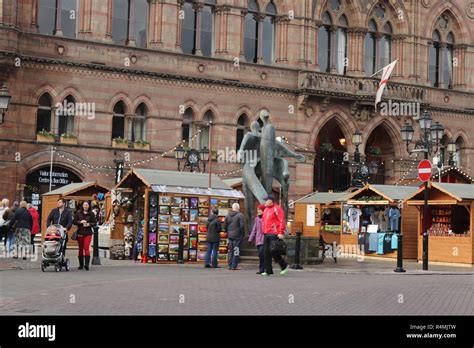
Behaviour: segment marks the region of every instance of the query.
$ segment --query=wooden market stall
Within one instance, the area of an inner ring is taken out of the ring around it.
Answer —
[[[352,236],[344,226],[343,215],[343,204],[351,192],[339,192],[335,193],[329,192],[317,192],[295,203],[295,211],[294,220],[292,224],[292,235],[297,230],[301,229],[303,236],[316,237],[322,234],[324,239],[327,243],[346,244],[357,244],[357,236]]]
[[[474,241],[473,236],[474,212],[474,185],[470,184],[460,184],[431,182],[428,186],[428,233],[429,237],[428,248],[428,260],[438,262],[468,264],[474,264]],[[409,206],[413,206],[418,208],[417,220],[418,256],[418,260],[422,260],[423,240],[423,225],[424,185],[410,196],[407,202]]]
[[[141,261],[164,262],[176,262],[178,253],[179,228],[185,228],[184,245],[184,261],[203,261],[207,246],[206,239],[206,222],[212,207],[217,207],[219,211],[219,218],[222,222],[231,209],[233,202],[242,203],[244,196],[240,191],[234,190],[222,181],[219,177],[212,175],[212,188],[208,187],[209,174],[143,169],[132,169],[116,186],[113,190],[120,190],[122,203],[126,196],[131,197],[130,201],[134,208],[129,211],[141,211],[137,216],[115,219],[116,226],[113,237],[115,239],[123,238],[125,229],[132,229],[135,236],[140,228],[140,224],[143,220],[143,248]],[[219,260],[227,260],[227,235],[222,231],[219,249]]]
[[[108,188],[100,184],[96,181],[89,182],[73,183],[43,194],[42,197],[41,228],[42,239],[43,241],[47,226],[47,218],[51,210],[57,207],[57,201],[60,197],[65,200],[66,206],[70,207],[74,213],[80,202],[88,200],[96,200],[97,195],[101,193],[105,195],[109,190]],[[77,246],[77,242],[72,240],[69,237],[68,246]],[[73,226],[69,233],[70,236],[75,230],[77,226]],[[105,199],[103,202],[105,211]]]
[[[397,257],[397,238],[396,234],[400,231],[403,235],[403,258],[410,259],[416,259],[417,255],[417,210],[407,204],[405,200],[418,190],[418,187],[410,186],[384,185],[372,185],[368,184],[349,195],[346,202],[349,220],[350,230],[358,235],[358,242],[360,246],[364,248],[365,254],[369,256],[395,258]]]

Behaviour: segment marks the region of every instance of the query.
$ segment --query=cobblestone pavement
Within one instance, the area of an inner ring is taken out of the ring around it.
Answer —
[[[51,267],[44,273],[39,270],[39,262],[5,259],[0,262],[18,265],[0,272],[0,313],[7,315],[31,314],[36,315],[62,314],[147,315],[378,315],[474,315],[474,276],[469,268],[453,267],[420,274],[421,265],[414,263],[406,263],[408,272],[404,274],[393,273],[394,261],[371,262],[354,264],[351,260],[340,260],[336,266],[329,259],[322,265],[307,267],[302,271],[292,271],[286,276],[261,277],[255,274],[256,270],[254,264],[244,264],[242,271],[229,271],[225,269],[205,269],[200,265],[174,265],[134,264],[130,261],[117,261],[102,259],[102,266],[92,266],[90,272],[77,270],[77,259],[71,255],[73,269],[69,272],[55,272]]]

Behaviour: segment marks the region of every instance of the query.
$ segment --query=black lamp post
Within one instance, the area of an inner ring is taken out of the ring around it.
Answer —
[[[195,149],[185,149],[182,145],[178,145],[175,149],[175,158],[178,164],[178,171],[183,171],[187,169],[192,172],[200,171],[201,162],[203,167],[203,171],[207,170],[206,169],[206,164],[209,160],[209,156],[210,152],[207,147],[203,147],[200,151]],[[184,161],[184,165],[181,170],[181,162]]]
[[[9,93],[8,89],[5,84],[0,88],[0,125],[4,123],[6,114],[7,109],[8,110],[10,103],[11,97]]]
[[[450,166],[454,166],[454,154],[456,153],[456,149],[457,150],[455,141],[452,138],[448,144],[447,149],[449,156],[448,165]]]
[[[352,143],[356,146],[354,154],[354,160],[349,162],[348,167],[349,172],[352,178],[351,181],[351,186],[358,187],[363,187],[364,183],[362,182],[368,180],[368,176],[377,174],[378,170],[378,165],[376,161],[372,161],[369,165],[361,160],[361,155],[358,147],[362,144],[362,133],[358,130],[356,130],[353,135],[352,139]]]
[[[444,133],[444,127],[438,122],[432,123],[432,116],[425,110],[423,114],[419,119],[420,133],[420,139],[415,142],[415,151],[424,153],[424,158],[426,161],[433,150],[435,146],[434,152],[437,152],[440,143]],[[423,230],[423,270],[428,270],[428,220],[428,182],[424,182],[424,207]],[[413,141],[414,129],[407,121],[401,129],[401,137],[406,143],[407,152],[409,152],[409,144]]]

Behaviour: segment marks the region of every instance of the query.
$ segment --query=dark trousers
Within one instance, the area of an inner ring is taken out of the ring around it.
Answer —
[[[4,240],[4,245],[6,246],[7,239],[7,235],[8,229],[7,227],[1,226],[0,229],[0,242],[1,242],[3,238]]]
[[[271,241],[277,240],[278,239],[277,235],[271,234],[266,234],[264,238],[264,256],[265,272],[268,274],[273,274],[272,261],[272,257],[280,266],[281,270],[285,269],[287,266],[287,264],[283,258],[279,253],[275,252],[271,253]]]
[[[233,239],[229,238],[228,253],[228,266],[231,268],[237,268],[239,260],[240,251],[240,247],[242,240],[242,238],[237,239]]]
[[[259,261],[259,272],[263,273],[265,271],[264,258],[264,245],[262,244],[257,246]]]
[[[35,253],[35,246],[34,244],[35,234],[31,234],[31,238],[32,252]]]
[[[217,267],[218,265],[218,254],[219,242],[208,242],[207,245],[207,250],[205,256],[205,264],[208,265],[212,265],[212,267]]]

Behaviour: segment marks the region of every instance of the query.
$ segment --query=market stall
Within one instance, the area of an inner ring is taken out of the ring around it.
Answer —
[[[417,187],[409,186],[385,185],[367,185],[348,196],[345,206],[347,214],[349,231],[357,235],[359,248],[364,250],[366,256],[397,258],[398,238],[398,233],[403,233],[403,257],[407,259],[415,259],[417,254],[416,220],[417,210],[406,204],[406,199],[419,189]]]
[[[297,229],[301,229],[303,236],[308,236],[317,237],[321,234],[327,243],[346,244],[357,244],[357,237],[349,231],[347,219],[344,219],[344,209],[343,204],[351,193],[347,192],[340,192],[336,193],[328,192],[317,192],[295,203],[295,217],[292,226],[292,235]]]
[[[85,182],[69,184],[57,189],[43,194],[42,197],[41,232],[43,241],[46,230],[47,218],[51,210],[57,207],[57,200],[60,198],[64,199],[66,206],[72,210],[73,214],[83,201],[92,201],[96,203],[100,210],[99,214],[103,217],[102,221],[106,219],[107,212],[106,203],[106,194],[109,190],[108,188],[95,181],[91,182]],[[69,239],[68,246],[77,246],[77,242]],[[69,234],[70,236],[75,230],[76,226],[73,226]]]
[[[114,190],[120,192],[120,198],[112,198],[112,202],[119,202],[122,212],[116,211],[115,227],[113,234],[114,239],[127,239],[126,235],[132,233],[134,241],[141,228],[143,233],[143,240],[140,254],[142,262],[176,262],[178,255],[179,228],[184,228],[184,261],[203,261],[207,246],[206,239],[206,223],[212,207],[217,207],[219,212],[219,218],[222,222],[226,215],[231,211],[231,207],[234,202],[242,203],[243,196],[241,192],[232,189],[216,176],[212,176],[212,187],[208,188],[208,174],[142,169],[133,169],[117,184]],[[227,234],[222,231],[218,257],[222,261],[227,260]]]
[[[463,184],[441,183],[431,182],[428,186],[428,234],[429,238],[428,249],[428,261],[433,261],[450,263],[473,264],[474,260],[473,228],[474,220],[473,210],[474,208],[474,185],[470,184]],[[423,224],[424,186],[410,196],[407,202],[409,206],[413,206],[418,208],[417,224],[418,252],[418,260],[422,260],[423,240]]]

